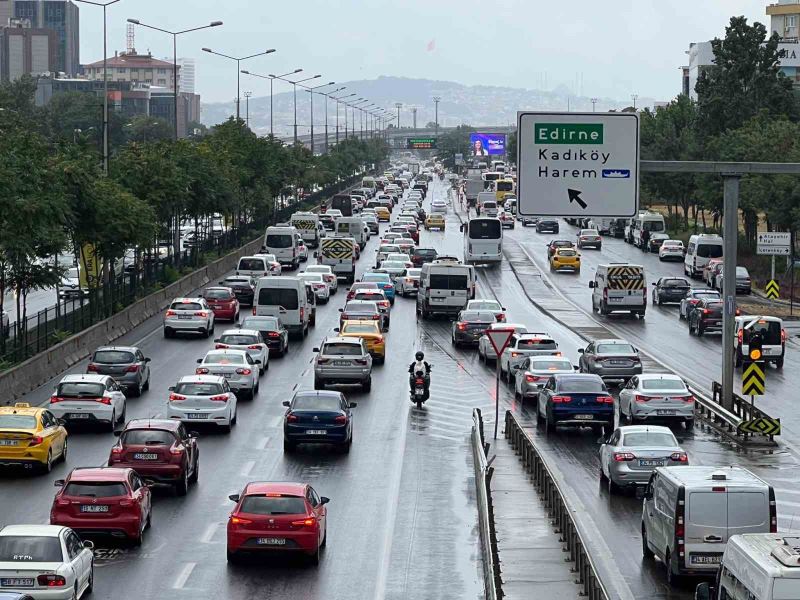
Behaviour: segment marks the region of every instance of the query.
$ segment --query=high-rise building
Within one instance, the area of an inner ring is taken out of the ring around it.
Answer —
[[[13,15],[12,0],[0,0],[0,27],[8,26],[9,20]]]
[[[0,5],[4,2],[11,2],[12,17],[19,19],[28,19],[33,29],[48,29],[55,31],[56,41],[56,53],[55,70],[71,76],[77,75],[80,69],[79,36],[79,10],[76,4],[69,0],[0,0]]]
[[[195,94],[195,75],[196,63],[194,58],[178,58],[179,72],[179,91],[182,93]]]
[[[35,29],[30,27],[30,22],[26,20],[14,19],[9,19],[9,27],[0,27],[0,81],[13,81],[26,74],[37,75],[55,71],[57,48],[55,31],[48,29]]]

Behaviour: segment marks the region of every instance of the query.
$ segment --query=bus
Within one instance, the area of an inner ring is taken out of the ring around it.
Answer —
[[[500,220],[495,217],[477,217],[469,220],[466,224],[462,224],[461,230],[464,234],[464,263],[468,265],[477,264],[483,264],[496,265],[500,263],[503,255],[502,251],[503,231]]]
[[[507,196],[511,197],[515,196],[515,185],[513,180],[509,178],[502,178],[495,181],[495,193],[497,202],[501,205],[504,203]]]

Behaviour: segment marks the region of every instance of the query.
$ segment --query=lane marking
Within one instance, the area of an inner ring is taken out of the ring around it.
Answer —
[[[212,543],[212,539],[217,529],[221,523],[220,522],[216,522],[208,525],[202,536],[200,538],[200,542],[205,543]]]
[[[264,436],[256,445],[256,449],[261,450],[265,450],[270,440],[270,436]]]
[[[249,476],[252,470],[256,464],[256,460],[251,460],[246,462],[242,465],[241,472],[240,470],[241,475],[246,477]]]
[[[196,562],[189,562],[184,565],[174,583],[171,589],[183,589],[191,574],[196,565]]]

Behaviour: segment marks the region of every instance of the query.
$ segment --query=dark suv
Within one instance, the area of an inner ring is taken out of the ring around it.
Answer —
[[[438,255],[437,250],[430,248],[415,248],[412,253],[410,258],[415,267],[420,267],[424,264],[436,260]]]
[[[693,307],[688,317],[689,329],[690,334],[701,336],[706,332],[710,330],[721,331],[723,320],[722,314],[723,310],[723,302],[718,299],[710,298],[701,298],[699,302]]]

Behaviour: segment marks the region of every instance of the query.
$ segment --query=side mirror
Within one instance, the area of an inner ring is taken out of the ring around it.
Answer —
[[[83,547],[87,549],[92,550],[94,549],[94,543],[90,540],[84,540],[83,543]]]
[[[338,332],[340,332],[340,328],[336,327],[338,328],[334,328],[334,332],[340,333]]]
[[[147,363],[151,362],[152,359],[148,357],[144,359],[144,362]]]
[[[597,287],[595,282],[593,281],[589,281],[588,286],[588,287],[593,289]]]
[[[67,422],[65,419],[57,419],[58,424],[62,426],[66,426]]]
[[[348,406],[350,408],[355,408],[357,405],[357,403],[355,402],[350,402]]]
[[[322,504],[326,504],[330,502],[330,500],[328,497],[324,497],[324,496],[320,498],[320,503]]]
[[[343,308],[339,308],[338,310],[341,314],[342,312],[343,314],[344,310]]]
[[[174,392],[176,388],[175,386],[170,386],[168,389],[168,391]]]
[[[213,341],[216,343],[220,343],[220,339],[222,338],[215,338]]]
[[[579,348],[578,351],[579,354],[583,354],[585,351],[585,349],[581,348]]]
[[[321,352],[319,351],[321,350],[317,347],[314,347],[312,350],[312,352],[317,353]]]
[[[256,363],[254,364],[260,364],[258,365],[262,364],[262,361],[260,359],[256,359],[254,362]]]
[[[190,431],[189,433],[189,437],[195,439],[200,437],[200,434],[196,431]]]
[[[459,230],[459,231],[463,233],[464,229],[464,225],[462,224],[461,223]]]
[[[118,430],[116,429],[112,432],[115,437],[120,437],[123,432],[123,430]]]
[[[196,358],[196,363],[199,364],[203,363],[202,362],[202,359],[198,358],[197,360]]]
[[[240,498],[240,495],[238,494],[232,494],[228,496],[229,500],[233,501],[234,502],[238,502]]]
[[[286,400],[288,401],[283,401],[282,404],[283,406],[288,407],[290,406],[290,401]]]
[[[712,596],[712,588],[708,582],[702,582],[696,586],[695,590],[694,599],[697,600],[711,600]]]
[[[581,368],[577,365],[574,365],[573,368],[575,371],[579,371],[580,369]]]

